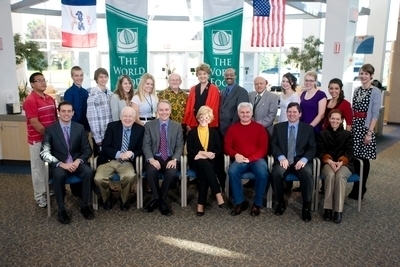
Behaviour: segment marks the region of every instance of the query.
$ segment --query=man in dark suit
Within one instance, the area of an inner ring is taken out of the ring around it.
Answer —
[[[231,68],[227,68],[224,74],[224,78],[227,85],[226,89],[221,92],[221,96],[219,116],[219,125],[222,136],[226,136],[225,135],[229,126],[239,121],[239,118],[237,110],[239,103],[245,102],[249,102],[248,91],[234,82],[236,78],[235,70]]]
[[[276,94],[272,93],[267,90],[267,86],[268,82],[262,77],[256,77],[254,80],[255,91],[249,93],[249,100],[253,107],[253,119],[264,126],[268,132],[269,136],[272,136],[273,124],[277,114],[279,98]]]
[[[168,193],[171,183],[173,183],[176,175],[178,163],[183,151],[183,140],[181,124],[174,121],[170,120],[171,108],[170,102],[166,100],[160,100],[157,106],[157,110],[158,118],[145,124],[145,132],[143,142],[143,151],[146,162],[146,167],[145,165],[147,182],[151,189],[154,198],[146,205],[145,209],[147,212],[151,212],[158,206],[162,215],[171,216],[171,211],[166,203]],[[159,185],[159,173],[163,173],[164,177],[161,188]]]
[[[287,108],[287,113],[288,121],[279,123],[274,126],[271,145],[272,153],[275,160],[272,172],[272,180],[276,199],[278,200],[278,204],[275,210],[275,215],[282,215],[286,209],[283,192],[283,186],[284,178],[290,173],[295,173],[300,181],[300,186],[303,200],[302,219],[307,222],[311,220],[310,206],[314,184],[314,179],[312,173],[312,161],[316,154],[316,144],[313,129],[311,125],[299,121],[301,114],[301,107],[297,102],[291,102]]]
[[[58,220],[64,224],[68,224],[70,219],[64,207],[65,183],[68,175],[73,174],[79,176],[82,180],[82,197],[81,212],[85,219],[91,219],[95,217],[88,205],[90,201],[91,187],[93,176],[93,171],[86,163],[88,158],[93,154],[84,128],[81,124],[71,121],[72,117],[74,113],[72,105],[66,101],[62,101],[58,107],[59,121],[50,126],[46,130],[41,149],[40,156],[42,160],[49,163],[51,177],[53,178],[53,187],[58,207]]]
[[[97,160],[98,166],[94,180],[97,186],[99,186],[103,201],[103,206],[106,211],[112,209],[112,197],[109,186],[110,180],[115,173],[119,175],[121,184],[120,203],[120,210],[127,211],[130,207],[128,200],[131,187],[136,176],[134,166],[135,158],[142,155],[142,144],[144,132],[144,126],[134,123],[136,116],[135,110],[131,107],[127,106],[122,109],[119,121],[112,122],[108,124],[102,144],[102,150]]]

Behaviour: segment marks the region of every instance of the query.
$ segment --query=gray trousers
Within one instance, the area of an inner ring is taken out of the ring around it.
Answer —
[[[324,192],[325,196],[324,201],[324,209],[332,209],[337,212],[343,212],[344,201],[345,197],[345,191],[347,180],[352,174],[349,169],[345,166],[343,166],[335,173],[329,164],[325,164],[322,169],[321,174],[325,177],[324,188]]]

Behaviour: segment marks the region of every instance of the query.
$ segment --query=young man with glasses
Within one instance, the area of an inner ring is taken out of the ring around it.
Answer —
[[[23,107],[26,116],[28,140],[30,153],[30,159],[31,171],[34,193],[34,197],[39,207],[43,208],[47,207],[47,203],[45,187],[45,166],[39,155],[42,142],[45,131],[45,128],[49,126],[55,122],[57,117],[57,112],[54,99],[50,96],[44,93],[47,87],[46,81],[42,73],[36,72],[31,75],[29,79],[32,88],[32,92],[28,96],[24,102]]]

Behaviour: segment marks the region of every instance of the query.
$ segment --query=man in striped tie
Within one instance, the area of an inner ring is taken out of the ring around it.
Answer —
[[[171,109],[171,105],[169,101],[165,100],[160,100],[157,106],[157,111],[158,119],[153,120],[145,124],[145,133],[143,141],[143,151],[146,162],[145,166],[147,182],[151,189],[154,198],[145,207],[146,212],[152,212],[155,208],[159,207],[161,214],[169,217],[172,213],[166,203],[169,188],[175,181],[179,161],[183,151],[183,140],[181,124],[170,119]],[[162,173],[164,177],[161,188],[159,185],[159,173]]]
[[[96,184],[100,189],[103,201],[103,206],[105,210],[110,210],[113,204],[112,195],[110,191],[110,180],[116,172],[119,176],[121,185],[120,200],[120,210],[127,211],[130,207],[128,200],[131,187],[134,182],[136,175],[134,168],[135,158],[142,155],[142,144],[144,132],[144,127],[134,122],[136,117],[135,110],[131,107],[127,106],[122,109],[119,121],[115,121],[108,124],[102,144],[102,150],[97,160],[98,166],[94,180]]]

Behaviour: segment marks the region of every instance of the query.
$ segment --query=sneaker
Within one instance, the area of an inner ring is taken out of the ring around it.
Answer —
[[[37,203],[40,208],[45,208],[47,205],[47,200],[45,196],[44,196],[40,197],[40,198],[36,200]]]

